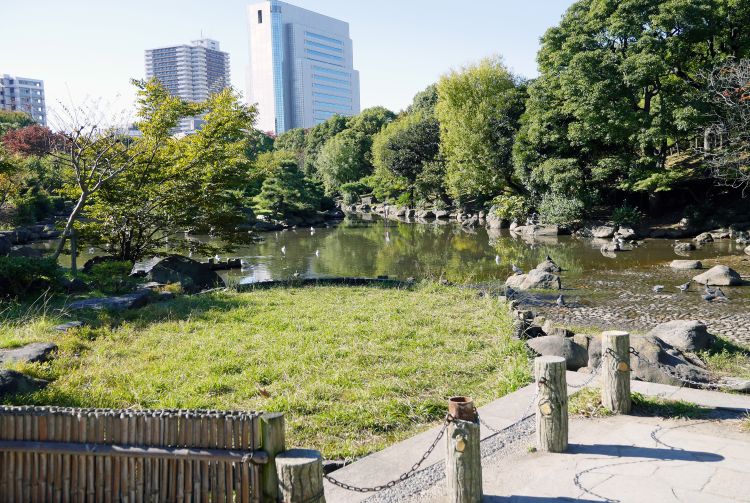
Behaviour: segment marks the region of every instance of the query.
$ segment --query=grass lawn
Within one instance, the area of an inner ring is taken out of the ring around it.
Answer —
[[[61,319],[50,315],[51,309],[32,311],[20,321],[7,320],[0,327],[0,347],[16,346],[31,341],[55,341],[60,347],[59,357],[48,365],[26,365],[20,370],[53,380],[46,390],[14,399],[14,403],[119,408],[196,408],[280,411],[287,415],[288,445],[320,449],[328,458],[359,457],[417,433],[444,416],[449,395],[471,395],[482,405],[531,381],[525,344],[511,339],[506,305],[473,291],[427,283],[410,290],[367,287],[317,287],[261,290],[247,293],[222,292],[182,298],[117,315],[103,313],[90,320],[93,326],[62,335],[51,330]]]

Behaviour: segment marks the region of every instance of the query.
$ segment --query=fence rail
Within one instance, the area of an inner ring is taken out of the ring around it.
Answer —
[[[261,501],[260,469],[268,460],[267,454],[260,450],[259,417],[257,413],[217,411],[181,411],[169,410],[147,411],[88,409],[47,407],[0,407],[0,502],[33,501],[129,501],[135,503],[150,501]]]

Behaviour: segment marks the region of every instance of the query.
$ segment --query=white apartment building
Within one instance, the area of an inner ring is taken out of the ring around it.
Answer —
[[[257,104],[259,113],[257,126],[261,130],[279,134],[294,128],[309,128],[326,120],[335,114],[350,116],[360,113],[359,74],[353,67],[353,47],[348,23],[276,0],[267,0],[248,6],[250,58],[247,75],[247,102]]]
[[[199,39],[188,44],[150,49],[145,51],[145,59],[146,75],[148,79],[155,78],[161,82],[169,91],[173,95],[192,102],[199,102],[204,101],[212,94],[222,90],[230,85],[230,77],[229,54],[220,50],[219,42],[209,39]],[[183,120],[179,126],[180,133],[190,133],[200,128],[201,122],[200,117]]]
[[[33,120],[42,125],[46,125],[47,119],[44,89],[44,84],[42,80],[33,79],[3,74],[0,78],[0,109],[11,111],[18,111],[23,112],[31,116]]]

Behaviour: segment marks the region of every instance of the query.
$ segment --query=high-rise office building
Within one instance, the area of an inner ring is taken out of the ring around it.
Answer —
[[[220,51],[219,42],[209,39],[195,40],[190,44],[165,47],[145,50],[146,78],[155,78],[161,82],[171,94],[187,101],[196,102],[204,101],[212,94],[222,90],[230,85],[230,76],[229,57],[228,53]],[[200,128],[200,118],[196,117],[182,121],[179,128],[179,132],[188,133]]]
[[[44,84],[42,80],[33,79],[5,74],[0,77],[0,109],[11,111],[18,111],[23,112],[31,116],[33,120],[42,125],[46,125],[47,121],[46,108],[44,90]]]
[[[268,0],[248,6],[250,58],[248,70],[248,102],[258,104],[258,129],[279,134],[293,128],[309,128],[326,120],[335,114],[354,115],[360,112],[359,74],[353,67],[353,48],[348,23],[276,0]]]

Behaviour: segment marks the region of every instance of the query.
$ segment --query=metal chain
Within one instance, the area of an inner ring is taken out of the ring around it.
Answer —
[[[641,356],[639,352],[632,347],[630,347],[629,352],[633,355],[641,362],[657,369],[668,377],[671,377],[680,381],[684,384],[692,385],[698,388],[720,390],[726,387],[716,383],[708,383],[695,381],[684,378],[677,374],[668,366],[657,362],[653,362]]]
[[[489,430],[494,433],[501,433],[506,432],[514,428],[524,421],[527,417],[528,418],[532,407],[536,401],[539,395],[538,388],[537,391],[532,397],[526,408],[519,418],[513,423],[503,428],[499,429],[494,428],[481,418],[477,412],[477,414],[480,424]]]
[[[417,462],[406,472],[401,475],[396,479],[391,480],[384,484],[370,487],[360,487],[347,484],[336,479],[329,475],[324,475],[324,478],[333,484],[345,490],[362,493],[377,492],[390,488],[401,482],[406,480],[414,476],[424,462],[434,450],[440,440],[444,435],[450,423],[454,421],[454,417],[450,414],[447,414],[443,424],[435,439]]]
[[[576,389],[580,389],[585,387],[589,385],[596,378],[598,374],[601,370],[604,362],[604,358],[600,358],[599,364],[596,366],[591,374],[591,377],[585,381],[581,384],[577,385],[569,384],[568,382],[567,386]]]

